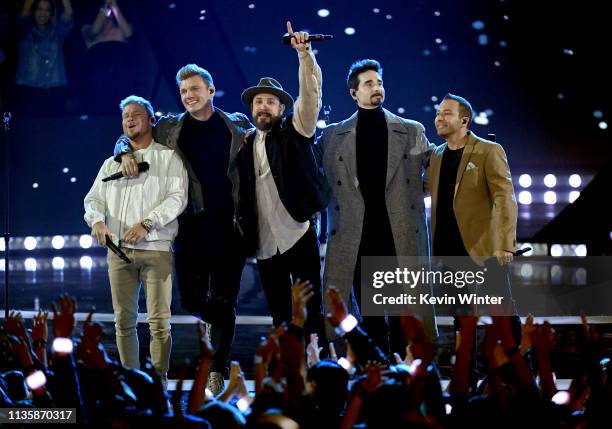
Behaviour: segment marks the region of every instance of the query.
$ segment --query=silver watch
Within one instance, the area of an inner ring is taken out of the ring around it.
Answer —
[[[153,228],[153,221],[150,219],[144,219],[141,223],[142,226],[146,229],[149,234]]]

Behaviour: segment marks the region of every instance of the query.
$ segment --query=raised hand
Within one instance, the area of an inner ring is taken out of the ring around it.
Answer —
[[[329,286],[326,293],[331,307],[331,312],[327,314],[327,318],[331,324],[335,327],[339,326],[342,321],[347,317],[348,312],[345,304],[341,298],[339,294],[338,289],[334,286]]]
[[[287,33],[293,36],[291,39],[291,46],[299,52],[304,52],[310,50],[310,44],[308,41],[308,33],[304,32],[294,32],[290,21],[287,21]]]
[[[33,360],[29,345],[27,340],[20,337],[14,336],[9,337],[9,347],[11,351],[18,359],[21,364],[23,370],[33,367]]]
[[[362,386],[365,391],[369,393],[372,393],[379,387],[383,384],[382,366],[378,364],[368,364],[366,367],[366,378],[363,383]]]
[[[330,342],[328,346],[329,350],[329,359],[330,359],[335,362],[338,362],[338,357],[336,352],[335,347],[333,342]]]
[[[314,333],[310,335],[310,341],[306,348],[307,358],[307,364],[308,368],[309,368],[317,364],[320,360],[320,352],[322,351],[322,347],[319,347],[318,342],[318,335]]]
[[[297,326],[303,327],[307,316],[307,303],[314,294],[312,287],[309,281],[302,282],[298,278],[293,285],[291,290],[291,294],[293,313],[292,323]]]
[[[92,323],[92,318],[95,311],[95,307],[92,307],[83,325],[82,340],[90,342],[93,344],[100,344],[104,338],[104,334],[102,325],[98,323]]]
[[[44,343],[47,341],[48,337],[47,321],[48,317],[48,312],[43,312],[39,309],[39,313],[33,317],[32,322],[32,327],[31,336],[33,343],[40,341]]]
[[[21,313],[17,312],[11,311],[8,318],[4,322],[5,329],[8,333],[21,339],[25,341],[29,344],[29,340]]]
[[[235,361],[231,361],[230,366],[230,372],[229,381],[227,386],[223,393],[219,396],[219,400],[223,402],[228,402],[235,396],[239,398],[239,399],[248,397],[248,391],[245,384],[245,378],[239,363]]]
[[[53,315],[53,329],[55,338],[71,338],[73,329],[75,325],[75,319],[74,314],[76,310],[76,301],[66,293],[61,295],[59,301],[60,311],[58,312],[55,302],[51,304],[51,308]]]

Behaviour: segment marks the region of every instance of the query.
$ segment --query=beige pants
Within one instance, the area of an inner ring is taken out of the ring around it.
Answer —
[[[121,362],[125,366],[133,368],[139,368],[139,344],[137,334],[138,300],[141,283],[143,285],[146,297],[147,315],[151,336],[150,347],[151,360],[154,367],[160,374],[162,379],[166,379],[169,363],[172,342],[170,324],[170,309],[172,294],[172,252],[127,249],[122,249],[132,261],[131,265],[126,263],[109,250],[108,255],[109,276],[115,320],[117,345]]]

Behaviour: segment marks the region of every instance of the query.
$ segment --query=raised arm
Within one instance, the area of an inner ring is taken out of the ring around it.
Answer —
[[[24,17],[28,16],[31,12],[31,10],[34,0],[25,0],[21,11],[21,16]]]
[[[109,0],[108,2],[111,9],[117,21],[119,27],[121,31],[124,38],[130,38],[132,34],[132,30],[131,26],[127,21],[121,11],[118,5],[116,0]]]
[[[291,24],[288,20],[287,25],[287,32],[294,36],[291,40],[291,46],[298,52],[299,64],[299,95],[294,105],[293,125],[300,134],[306,137],[311,137],[314,135],[319,112],[322,102],[322,81],[321,70],[317,63],[313,53],[308,42],[308,33],[302,32],[293,32]]]
[[[62,17],[64,21],[69,21],[72,19],[73,13],[73,9],[71,4],[71,0],[62,0],[63,8],[63,10]]]

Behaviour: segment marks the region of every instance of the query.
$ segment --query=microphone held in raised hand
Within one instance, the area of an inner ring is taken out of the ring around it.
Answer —
[[[331,40],[333,39],[333,35],[316,34],[309,34],[307,42],[318,41],[316,42],[323,41]],[[291,39],[295,37],[294,35],[289,34],[285,34],[282,38],[282,43],[287,45],[291,44]]]
[[[124,177],[123,172],[120,171],[107,177],[102,179],[102,182],[106,182],[119,179],[123,177]],[[140,162],[139,164],[138,162],[138,167],[139,173],[146,172],[149,168],[149,163],[147,162]]]

